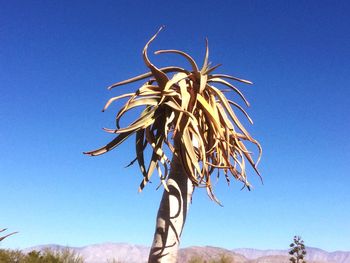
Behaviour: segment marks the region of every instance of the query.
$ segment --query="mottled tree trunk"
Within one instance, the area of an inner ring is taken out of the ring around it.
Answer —
[[[160,205],[157,216],[155,233],[153,243],[151,248],[148,262],[151,263],[160,262],[175,263],[177,259],[178,249],[180,241],[180,237],[182,232],[187,215],[188,208],[191,201],[194,186],[186,174],[179,159],[175,156],[173,156],[169,177],[167,184],[169,191],[164,190],[163,196]]]

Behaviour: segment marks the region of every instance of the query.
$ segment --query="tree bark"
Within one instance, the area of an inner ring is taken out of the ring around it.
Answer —
[[[177,259],[178,249],[180,241],[180,237],[183,229],[192,195],[194,187],[192,183],[189,179],[179,159],[174,154],[171,164],[171,168],[167,185],[170,192],[164,191],[157,216],[155,233],[153,243],[151,248],[148,263],[163,263],[165,262],[170,263],[175,263]]]

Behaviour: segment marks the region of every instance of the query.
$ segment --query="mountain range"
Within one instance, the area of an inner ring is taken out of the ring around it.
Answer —
[[[124,243],[103,243],[79,247],[66,247],[58,245],[44,245],[28,248],[23,251],[28,252],[34,250],[41,251],[49,248],[54,250],[69,249],[82,256],[86,263],[107,263],[113,261],[127,263],[142,263],[147,262],[149,247]],[[241,248],[229,250],[223,248],[207,246],[202,247],[196,246],[189,247],[180,249],[178,263],[186,263],[195,258],[200,259],[204,262],[212,260],[217,260],[224,256],[236,263],[290,263],[287,250],[263,250],[247,248]],[[328,252],[318,248],[306,247],[307,253],[306,259],[308,263],[350,263],[350,251],[342,251]]]

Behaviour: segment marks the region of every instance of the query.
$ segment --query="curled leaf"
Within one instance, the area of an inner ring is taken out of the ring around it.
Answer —
[[[157,33],[146,43],[142,53],[144,62],[149,72],[112,84],[109,89],[143,80],[146,82],[134,92],[120,95],[110,98],[104,107],[104,111],[115,101],[126,98],[127,100],[117,113],[115,129],[106,129],[104,130],[116,136],[110,143],[96,150],[84,153],[93,156],[100,155],[113,149],[135,133],[136,139],[135,143],[136,157],[130,164],[138,163],[143,179],[140,185],[141,191],[149,181],[154,172],[158,173],[161,183],[166,188],[170,167],[170,161],[166,154],[166,147],[179,159],[189,179],[198,187],[205,187],[210,198],[220,204],[219,200],[214,195],[211,177],[213,173],[219,177],[220,171],[223,171],[226,181],[230,183],[230,175],[242,182],[249,190],[251,186],[247,179],[246,164],[251,165],[256,173],[260,176],[257,165],[261,157],[262,150],[261,146],[248,132],[236,114],[238,109],[252,124],[252,120],[244,109],[235,101],[227,99],[223,91],[212,85],[218,84],[226,86],[240,96],[248,107],[250,105],[240,90],[228,81],[232,80],[247,84],[252,84],[250,81],[224,74],[212,74],[220,65],[212,66],[209,62],[209,50],[207,38],[203,65],[200,70],[192,57],[185,52],[173,49],[156,51],[155,54],[177,54],[184,57],[190,64],[190,69],[173,66],[159,68],[152,64],[148,56],[148,48],[163,28],[162,26]],[[120,121],[126,113],[136,108],[141,109],[141,114],[130,124],[125,127],[120,127]],[[259,152],[258,159],[254,160],[252,151],[248,149],[249,144],[255,146]],[[148,147],[152,152],[149,164],[145,163],[144,153]]]

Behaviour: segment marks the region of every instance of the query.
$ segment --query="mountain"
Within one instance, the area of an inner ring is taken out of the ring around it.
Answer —
[[[88,246],[82,248],[77,252],[85,259],[87,263],[96,263],[107,262],[107,260],[115,259],[116,261],[125,262],[136,263],[147,262],[147,257],[149,252],[149,248],[144,246],[127,244],[125,243],[120,243],[116,244],[112,243],[101,244]]]
[[[289,263],[289,256],[287,250],[262,250],[247,248],[242,248],[230,250],[222,248],[207,246],[201,247],[193,246],[180,249],[178,262],[187,263],[192,259],[197,259],[203,262],[208,262],[212,260],[218,260],[224,258],[236,263]],[[142,263],[147,262],[149,247],[138,245],[134,245],[126,243],[105,243],[79,247],[68,247],[70,249],[84,258],[86,263],[105,263],[114,261],[129,263]],[[317,248],[306,247],[307,255],[306,259],[308,263],[350,263],[350,251],[344,251],[328,252]],[[67,249],[67,247],[55,245],[43,245],[25,249],[24,252],[35,250],[41,251],[49,248],[55,250]]]
[[[133,263],[140,263],[147,262],[149,250],[149,247],[139,245],[135,245],[126,243],[104,243],[100,244],[89,245],[82,247],[69,247],[54,245],[44,245],[28,248],[22,251],[27,252],[34,250],[41,251],[46,249],[61,250],[68,248],[84,258],[84,262],[89,263],[104,263],[111,262],[114,260],[118,262]]]
[[[207,246],[203,247],[194,246],[186,248],[180,249],[178,258],[178,262],[190,262],[191,259],[197,259],[201,261],[202,262],[209,262],[213,260],[219,260],[222,258],[228,259],[235,263],[247,263],[247,258],[244,256],[236,253],[230,250],[229,250],[222,248]]]
[[[308,261],[336,263],[350,263],[350,252],[341,251],[329,252],[323,250],[318,248],[306,247],[307,254],[305,259]],[[262,250],[246,248],[239,249],[231,250],[242,255],[249,259],[256,259],[268,256],[285,256],[289,258],[288,250]]]
[[[276,255],[288,256],[288,254],[287,250],[275,250],[269,249],[271,250],[263,250],[248,248],[240,248],[231,250],[242,255],[249,259],[256,259],[260,257],[271,256]]]

